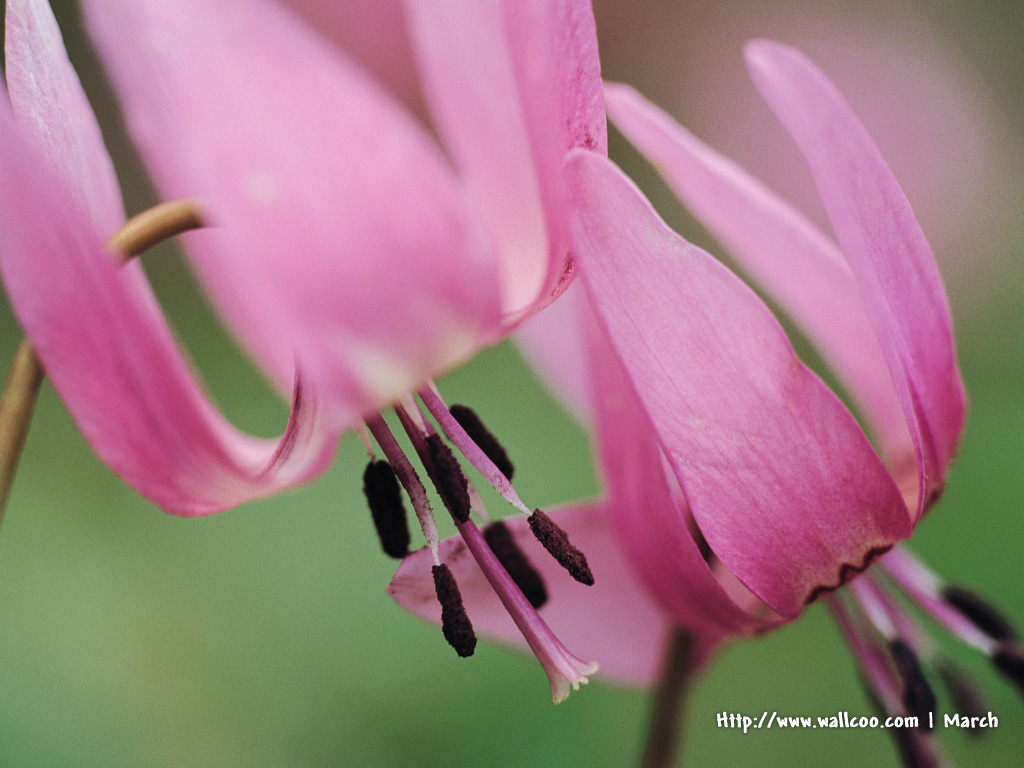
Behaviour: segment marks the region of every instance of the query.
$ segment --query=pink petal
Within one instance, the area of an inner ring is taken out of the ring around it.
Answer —
[[[617,126],[644,153],[686,205],[732,253],[742,268],[798,322],[849,390],[881,441],[883,454],[897,464],[912,452],[909,432],[873,327],[865,312],[853,274],[838,247],[809,220],[734,163],[706,146],[628,86],[606,85],[607,107]]]
[[[600,677],[641,684],[655,679],[662,649],[671,627],[665,612],[647,595],[619,550],[602,505],[582,506],[549,513],[585,553],[596,581],[590,588],[573,581],[531,535],[525,516],[505,520],[523,552],[545,581],[550,600],[539,612],[559,639],[580,658],[600,663]],[[470,618],[477,633],[526,649],[524,640],[460,538],[454,537],[441,542],[440,556],[454,574]],[[405,558],[387,591],[404,608],[438,625],[441,611],[434,592],[430,567],[434,564],[426,548]]]
[[[295,405],[287,432],[279,441],[260,440],[238,433],[219,415],[202,393],[177,348],[137,262],[121,268],[105,247],[54,168],[19,135],[5,101],[0,109],[0,270],[15,312],[43,362],[47,374],[96,452],[135,489],[169,512],[188,516],[212,513],[310,479],[324,468],[334,453],[338,432],[324,427],[316,391],[296,389]]]
[[[582,330],[587,346],[593,403],[596,410],[596,439],[608,497],[607,508],[627,557],[645,585],[680,626],[710,637],[766,629],[777,622],[757,617],[734,602],[709,568],[690,530],[691,517],[684,498],[672,496],[666,481],[658,438],[622,366],[597,323],[596,317],[591,314]]]
[[[544,383],[574,417],[584,425],[592,425],[594,408],[591,398],[586,342],[584,333],[585,313],[591,313],[585,289],[577,283],[571,286],[550,306],[528,319],[516,332],[514,339],[521,353]]]
[[[589,3],[573,0],[482,3],[465,0],[443,3],[408,0],[409,26],[423,77],[424,89],[436,127],[478,205],[502,258],[503,305],[512,319],[535,309],[565,288],[568,276],[564,194],[560,173],[562,157],[568,148],[581,144],[604,151],[606,141],[595,33]]]
[[[572,224],[580,265],[592,300],[682,486],[695,519],[715,553],[746,586],[782,616],[792,617],[823,590],[834,588],[910,532],[908,513],[897,488],[855,421],[830,390],[799,362],[776,319],[747,287],[719,263],[669,230],[629,180],[609,162],[591,153],[575,151],[566,165],[574,213]]]
[[[346,425],[462,361],[494,337],[501,321],[495,258],[439,150],[419,125],[389,95],[294,16],[269,0],[240,4],[198,0],[86,2],[87,20],[113,75],[131,129],[165,197],[200,197],[215,228],[187,238],[195,265],[224,318],[283,390],[290,385],[294,361],[332,407],[331,417]]]
[[[6,75],[11,105],[23,134],[31,136],[49,157],[82,208],[88,211],[96,231],[113,233],[125,221],[120,193],[112,163],[103,143],[99,127],[76,74],[68,59],[58,27],[46,0],[12,0],[6,4],[6,34],[5,41]]]
[[[369,70],[375,78],[418,114],[425,114],[410,43],[402,0],[286,0],[282,3],[313,24],[319,33]]]
[[[606,506],[627,557],[649,590],[679,625],[715,636],[767,628],[772,622],[757,618],[733,602],[706,563],[687,527],[685,501],[671,498],[665,479],[655,434],[618,362],[602,335],[582,285],[576,283],[553,304],[527,321],[516,335],[517,344],[541,376],[579,419],[593,430],[605,483],[610,497]]]
[[[942,490],[946,469],[953,456],[962,429],[965,411],[965,396],[955,357],[948,305],[932,254],[907,202],[871,138],[832,84],[799,52],[778,44],[759,40],[746,46],[747,65],[759,91],[797,144],[810,167],[838,241],[850,265],[889,366],[914,442],[919,474],[918,516]]]

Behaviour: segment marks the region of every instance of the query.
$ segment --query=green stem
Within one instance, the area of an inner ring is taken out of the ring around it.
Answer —
[[[660,679],[654,694],[645,747],[641,762],[641,768],[668,768],[673,765],[681,747],[683,728],[683,717],[685,700],[692,669],[693,657],[696,643],[693,634],[675,628],[670,636],[667,645]]]

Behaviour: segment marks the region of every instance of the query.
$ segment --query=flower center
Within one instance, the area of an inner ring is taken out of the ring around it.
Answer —
[[[503,521],[492,521],[477,490],[466,476],[458,459],[411,395],[393,408],[418,458],[474,560],[548,675],[556,703],[567,697],[570,686],[577,689],[598,668],[571,655],[537,612],[547,602],[548,590],[539,572],[534,568]],[[371,460],[364,473],[364,490],[384,553],[400,559],[409,553],[410,536],[400,487],[406,489],[434,562],[432,569],[435,593],[440,604],[443,636],[461,657],[471,656],[477,641],[454,575],[439,556],[439,538],[428,494],[416,470],[379,413],[366,419],[366,427],[386,458],[377,460],[369,435],[360,433]],[[595,582],[584,554],[572,544],[564,531],[543,511],[526,507],[510,483],[514,467],[502,445],[468,406],[446,406],[433,383],[417,393],[426,410],[455,447],[503,498],[527,515],[534,536],[571,577],[589,586]],[[483,531],[472,518],[473,512],[482,521]]]

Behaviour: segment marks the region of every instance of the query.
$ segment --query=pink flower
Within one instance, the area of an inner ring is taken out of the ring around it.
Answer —
[[[550,674],[557,697],[585,681],[590,666],[574,658],[551,633],[467,515],[482,507],[451,454],[411,400],[416,391],[474,464],[490,460],[444,405],[430,380],[495,342],[564,291],[574,274],[568,246],[568,201],[561,171],[566,151],[577,146],[604,153],[606,133],[593,20],[586,1],[408,2],[400,18],[410,37],[394,36],[392,53],[414,62],[432,125],[427,127],[360,64],[275,0],[236,3],[213,0],[85,2],[87,22],[111,73],[132,132],[162,195],[199,199],[210,227],[186,239],[192,262],[226,323],[282,391],[294,391],[292,421],[281,441],[259,441],[235,432],[206,400],[180,354],[137,264],[120,269],[103,243],[124,221],[109,158],[46,3],[41,0],[8,3],[8,66],[13,114],[0,107],[0,225],[4,230],[0,266],[14,309],[63,399],[96,452],[137,490],[171,513],[202,516],[309,479],[325,467],[343,430],[368,426],[388,461],[380,462],[363,431],[371,461],[363,482],[388,554],[404,554],[408,536],[394,469],[411,497],[421,528],[434,554],[434,588],[446,615],[445,635],[463,656],[476,645],[455,584],[436,556],[437,533],[427,495],[377,411],[393,405],[472,553]],[[585,559],[543,514],[530,513],[537,536],[577,579],[588,580]],[[506,477],[490,463],[481,470],[525,511]],[[365,4],[355,15],[398,11]]]
[[[475,3],[447,4],[443,14],[412,2],[406,21],[441,145],[373,77],[289,11],[268,0],[244,4],[192,0],[183,2],[86,3],[87,20],[114,77],[128,120],[150,169],[165,196],[198,198],[212,227],[188,238],[189,254],[223,318],[284,393],[301,377],[302,409],[315,424],[319,469],[340,432],[471,356],[554,298],[568,284],[565,202],[559,170],[565,149],[577,145],[604,147],[604,122],[592,25],[587,4],[512,3],[483,10]],[[280,487],[259,474],[272,458],[263,444],[241,441],[205,404],[173,346],[136,266],[118,276],[99,246],[124,221],[110,162],[45,3],[26,0],[8,8],[12,103],[19,120],[30,124],[59,167],[67,188],[23,192],[14,177],[34,172],[6,137],[5,193],[19,199],[5,214],[4,279],[18,315],[75,418],[95,448],[132,486],[170,512],[192,515],[216,511]],[[93,213],[89,247],[78,247],[77,260],[58,252],[81,235],[83,223],[52,222],[70,194]],[[184,424],[203,420],[216,462],[196,461]],[[51,226],[59,229],[47,244],[34,242]],[[183,381],[174,394],[155,381]],[[110,271],[90,279],[68,271]],[[61,294],[63,284],[78,286],[72,298]],[[281,483],[305,481],[310,473],[298,473]],[[159,374],[156,359],[175,369]],[[160,333],[160,342],[133,338]]]
[[[596,406],[605,470],[626,547],[645,582],[678,623],[706,639],[761,630],[797,617],[808,603],[825,596],[876,700],[887,713],[918,718],[919,728],[894,734],[915,765],[939,760],[928,738],[936,701],[920,661],[931,645],[902,598],[990,657],[997,669],[1024,690],[1024,656],[1008,623],[976,595],[942,581],[898,545],[939,499],[963,428],[966,400],[955,357],[949,309],[932,254],[900,188],[865,130],[830,81],[798,51],[779,44],[755,40],[745,50],[754,84],[807,160],[833,230],[827,235],[735,165],[703,145],[634,92],[619,85],[606,88],[609,114],[656,167],[673,190],[733,255],[740,267],[790,315],[817,348],[866,422],[867,434],[835,393],[797,358],[780,324],[753,291],[718,261],[669,230],[630,181],[606,159],[575,151],[566,163],[574,210],[574,245],[590,299],[612,352],[595,374],[609,382]],[[654,486],[664,465],[674,503],[637,504],[636,492],[623,484]],[[696,559],[692,537],[706,550]],[[716,572],[717,584],[709,580],[705,562]],[[954,697],[964,686],[951,676]]]
[[[949,310],[934,260],[906,200],[866,132],[831,83],[800,52],[762,40],[747,45],[747,62],[756,85],[809,163],[835,234],[827,235],[735,165],[705,146],[624,85],[605,87],[609,115],[658,169],[675,192],[732,253],[740,267],[796,321],[821,353],[864,418],[877,449],[840,398],[796,356],[781,326],[758,296],[734,272],[669,229],[630,180],[607,159],[581,149],[569,154],[566,171],[572,198],[574,249],[596,321],[581,301],[571,317],[568,296],[535,323],[548,324],[559,312],[570,353],[553,354],[550,331],[529,345],[592,423],[608,494],[602,503],[562,513],[565,527],[576,539],[591,535],[587,548],[596,584],[585,603],[572,585],[552,595],[544,617],[562,634],[574,625],[577,648],[592,654],[615,677],[650,680],[653,662],[648,633],[663,636],[666,621],[697,634],[705,652],[730,635],[757,633],[798,617],[807,604],[826,595],[872,689],[888,711],[921,715],[933,699],[917,658],[923,632],[892,596],[893,585],[962,639],[987,653],[1019,687],[1024,679],[1024,659],[1007,624],[975,596],[944,584],[902,549],[885,554],[907,537],[939,497],[964,424],[965,396],[954,353]],[[414,553],[397,573],[391,592],[402,605],[427,615],[415,598],[422,556]],[[484,600],[468,563],[459,574],[468,603]],[[854,611],[833,591],[853,580]],[[911,734],[903,746],[931,754],[931,744]],[[893,581],[882,580],[877,571],[854,580],[879,560]],[[488,630],[508,640],[512,635],[497,623]],[[638,580],[655,602],[639,597]],[[575,374],[556,371],[568,362]]]

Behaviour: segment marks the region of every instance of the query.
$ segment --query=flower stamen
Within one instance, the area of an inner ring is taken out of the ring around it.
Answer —
[[[496,521],[483,528],[484,539],[501,564],[535,609],[539,609],[547,602],[548,596],[546,586],[542,578],[522,552],[505,523],[501,521]]]
[[[453,404],[448,409],[452,416],[465,431],[472,441],[477,445],[496,467],[510,482],[513,478],[514,466],[505,449],[493,434],[489,431],[475,411],[465,405]]]
[[[431,384],[418,392],[420,399],[448,437],[466,458],[505,500],[526,514],[533,534],[549,553],[575,580],[586,585],[593,585],[594,580],[584,554],[570,543],[565,532],[539,509],[531,510],[522,501],[510,483],[511,464],[504,449],[471,410],[462,406],[454,406],[450,409],[444,402],[435,384]],[[468,430],[456,413],[460,407],[462,416],[470,426]],[[471,429],[478,432],[479,441],[469,433]],[[507,467],[507,473],[499,466],[503,462]]]
[[[464,607],[462,597],[454,577],[447,565],[442,563],[431,567],[436,593],[442,609],[442,633],[446,640],[456,651],[459,656],[465,658],[473,655],[477,640],[474,630]]]
[[[470,518],[471,486],[454,456],[418,410],[410,412],[415,406],[395,405],[395,411],[423,465],[453,517],[456,527],[472,556],[547,674],[555,703],[563,701],[570,691],[589,681],[587,676],[597,671],[597,664],[583,662],[570,653],[542,619],[533,604],[541,596],[536,585],[527,582],[525,591],[510,573],[476,525]],[[459,651],[455,643],[462,641],[457,624],[465,614],[464,609],[453,608],[447,621],[452,627],[445,631],[445,638]],[[442,626],[446,622],[444,608],[446,599],[453,607],[455,602],[439,579],[448,579],[433,568],[435,589],[442,604]],[[503,525],[493,524],[488,527],[496,531],[497,547],[507,559],[511,550],[503,545],[513,540],[510,535],[501,536]],[[547,595],[539,576],[531,567],[526,572],[515,563],[516,555],[512,555],[512,571],[521,577],[531,573]],[[514,550],[525,563],[525,558],[513,543]],[[373,431],[373,421],[367,421]]]
[[[870,576],[862,576],[851,583],[851,590],[868,619],[886,641],[889,655],[902,681],[902,702],[908,713],[918,718],[920,729],[931,731],[929,715],[935,711],[937,700],[933,690],[925,675],[915,648],[917,634],[910,621],[888,597]]]
[[[420,527],[432,556],[435,565],[440,565],[439,550],[439,536],[435,519],[424,486],[385,422],[378,413],[366,419],[366,424],[392,467],[399,481],[409,497],[417,517]]]
[[[972,592],[963,588],[948,585],[905,549],[899,548],[892,551],[883,561],[885,569],[897,584],[920,605],[923,610],[957,637],[989,656],[996,669],[1024,695],[1024,651],[1017,643],[1017,633],[1001,614]]]
[[[410,536],[406,516],[406,512],[399,483],[390,464],[384,460],[371,460],[367,466],[363,476],[363,487],[382,549],[389,556],[400,560],[409,553]]]

